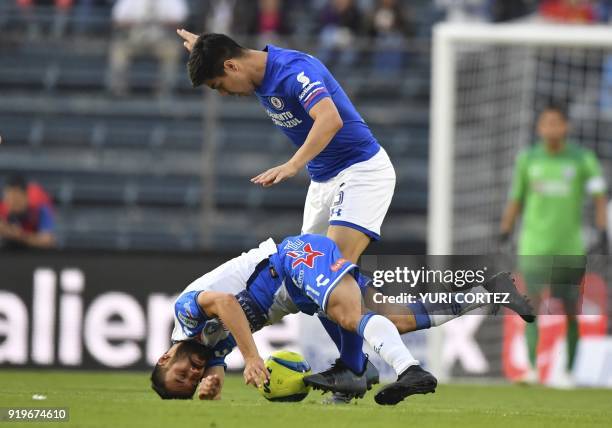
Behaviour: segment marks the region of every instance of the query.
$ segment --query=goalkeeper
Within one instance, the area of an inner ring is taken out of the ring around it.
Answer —
[[[576,317],[582,279],[586,268],[586,252],[581,231],[584,196],[588,193],[593,196],[595,203],[596,225],[599,233],[598,251],[607,254],[606,209],[606,187],[599,163],[593,152],[567,141],[569,125],[565,111],[557,106],[548,106],[538,116],[537,131],[540,141],[520,153],[516,161],[509,201],[501,222],[501,241],[508,241],[519,214],[523,217],[518,246],[518,267],[526,283],[528,294],[537,312],[543,290],[550,286],[551,296],[562,301],[567,320],[567,368],[557,385],[569,387],[573,384],[571,374],[578,342],[578,326]],[[527,325],[526,333],[530,367],[522,381],[529,383],[538,382],[537,363],[538,325],[534,323]]]

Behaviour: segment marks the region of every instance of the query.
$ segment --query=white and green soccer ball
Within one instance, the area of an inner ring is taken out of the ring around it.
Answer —
[[[311,368],[307,361],[299,353],[283,350],[272,353],[265,361],[265,365],[270,374],[270,380],[258,388],[261,394],[269,401],[284,402],[297,402],[303,400],[308,394],[310,390],[310,386],[304,385],[303,378],[311,373]]]

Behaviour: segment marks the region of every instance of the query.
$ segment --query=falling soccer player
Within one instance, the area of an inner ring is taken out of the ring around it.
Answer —
[[[259,368],[258,352],[248,347],[252,340],[248,334],[280,320],[285,314],[300,312],[312,315],[323,312],[330,323],[336,323],[346,330],[364,338],[398,374],[398,380],[380,390],[375,398],[378,404],[396,404],[409,395],[433,392],[437,384],[435,377],[423,369],[404,346],[399,334],[437,326],[487,303],[446,304],[419,302],[404,307],[406,321],[399,326],[362,305],[369,284],[362,280],[357,266],[344,258],[335,243],[327,237],[316,235],[301,235],[287,238],[277,246],[270,238],[255,248],[227,262],[193,282],[179,296],[174,305],[175,325],[172,335],[173,345],[159,360],[152,374],[153,387],[162,398],[190,398],[200,383],[199,397],[203,399],[220,399],[224,375],[224,358],[236,345],[233,334],[241,334],[241,351],[245,348]],[[351,398],[362,397],[371,386],[378,381],[376,372],[368,369],[363,377],[349,371],[340,376],[331,377],[316,373],[304,379],[306,383],[316,388],[343,394]],[[465,292],[474,294],[507,293],[510,299],[504,305],[518,313],[528,322],[533,321],[532,310],[516,289],[509,275],[502,273],[491,278],[482,286],[477,286]],[[351,341],[336,343],[343,356],[362,353],[361,343]],[[231,322],[224,328],[227,319]]]

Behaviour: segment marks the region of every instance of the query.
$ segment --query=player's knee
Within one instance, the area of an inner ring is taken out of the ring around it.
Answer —
[[[348,331],[352,331],[353,332],[357,331],[357,327],[361,317],[354,314],[343,314],[338,317],[339,318],[336,322],[343,328]]]
[[[406,315],[400,316],[397,315],[389,317],[397,329],[400,334],[403,334],[415,331],[416,329],[416,321],[414,316]]]

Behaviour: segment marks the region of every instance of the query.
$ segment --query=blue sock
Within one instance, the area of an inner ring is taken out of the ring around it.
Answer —
[[[479,300],[477,298],[481,294],[487,295],[488,291],[481,286],[477,286],[463,292],[459,292],[453,293],[454,298],[452,302],[440,301],[418,301],[407,305],[414,315],[416,322],[416,330],[426,329],[434,326],[438,326],[458,317],[479,307],[486,306],[487,304],[485,299]],[[465,299],[469,295],[474,295],[473,299]],[[460,296],[461,300],[457,300]]]
[[[362,350],[363,344],[363,340],[361,336],[343,329],[334,322],[324,317],[318,317],[321,323],[332,340],[334,342],[340,353],[340,359],[354,372],[358,374],[362,372],[365,365],[366,357]]]
[[[328,335],[332,340],[336,346],[339,352],[341,351],[342,347],[342,339],[340,333],[340,328],[337,324],[325,317],[318,316],[319,320],[326,331]]]
[[[416,330],[427,329],[431,327],[431,322],[429,314],[425,306],[420,300],[415,303],[411,303],[407,305],[412,312],[415,317],[416,323]]]
[[[359,374],[364,371],[367,358],[363,352],[363,338],[354,332],[351,332],[339,327],[341,338],[341,342],[342,344],[340,352],[340,358],[355,374]]]

